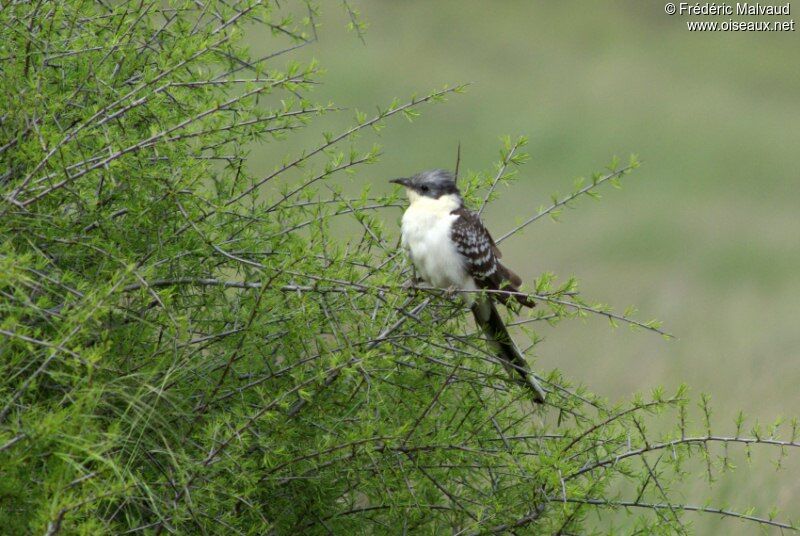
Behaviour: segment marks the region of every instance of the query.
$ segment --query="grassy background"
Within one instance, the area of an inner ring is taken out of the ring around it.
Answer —
[[[545,270],[579,277],[586,295],[613,304],[619,311],[634,303],[646,318],[658,317],[678,339],[668,343],[645,333],[611,330],[597,319],[544,330],[548,341],[538,348],[537,369],[557,368],[613,402],[660,385],[671,391],[682,382],[711,395],[721,432],[733,432],[732,417],[739,409],[763,421],[799,414],[800,304],[800,176],[800,70],[800,33],[689,33],[683,17],[664,15],[662,2],[501,2],[407,0],[351,3],[370,25],[365,44],[341,30],[347,15],[328,6],[317,44],[297,52],[297,58],[317,57],[328,71],[325,85],[316,89],[317,98],[364,109],[452,83],[473,82],[466,94],[427,110],[417,123],[393,122],[379,141],[385,147],[381,162],[351,179],[358,185],[370,182],[387,192],[386,179],[431,167],[453,167],[457,142],[462,144],[462,168],[487,170],[496,159],[501,135],[529,135],[532,161],[522,169],[520,179],[484,216],[497,236],[548,201],[552,191],[567,192],[576,176],[599,170],[616,154],[638,153],[644,164],[620,191],[606,190],[602,203],[587,202],[564,215],[561,225],[543,221],[503,244],[508,264],[529,281]],[[754,464],[716,482],[709,495],[716,503],[735,507],[779,505],[789,517],[800,518],[800,463],[775,476],[768,458],[756,455]],[[256,147],[251,165],[272,168],[278,149]],[[686,501],[702,502],[708,496],[689,486]],[[350,113],[327,120],[333,130],[348,123]],[[716,525],[713,518],[698,525],[701,535]],[[726,528],[750,533],[754,527],[727,523]]]

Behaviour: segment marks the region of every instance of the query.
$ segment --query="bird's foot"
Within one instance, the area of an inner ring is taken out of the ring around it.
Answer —
[[[419,285],[423,283],[423,282],[420,278],[416,277],[411,277],[402,284],[402,287],[406,289],[412,289],[419,286]]]
[[[456,286],[452,285],[451,285],[444,290],[444,296],[449,299],[452,299],[456,294],[458,290]]]
[[[401,286],[404,289],[409,291],[412,295],[416,295],[416,294],[420,289],[420,285],[423,281],[419,278],[415,276],[405,281]]]

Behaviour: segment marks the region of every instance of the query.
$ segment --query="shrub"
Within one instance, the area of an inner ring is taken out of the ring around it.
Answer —
[[[686,511],[712,512],[776,526],[789,525],[754,515],[675,503],[669,485],[682,477],[687,459],[715,460],[714,444],[740,443],[797,446],[795,439],[777,440],[777,431],[726,437],[689,433],[685,390],[668,397],[660,392],[614,407],[553,372],[543,378],[551,393],[545,409],[532,409],[523,390],[509,382],[466,320],[461,305],[441,294],[405,288],[408,267],[380,210],[399,205],[394,196],[347,195],[336,178],[376,160],[379,149],[359,147],[358,134],[397,116],[415,117],[418,108],[462,88],[447,88],[381,109],[373,118],[358,112],[351,128],[310,147],[292,147],[292,133],[337,108],[310,100],[308,91],[319,79],[318,66],[284,60],[294,48],[311,43],[317,8],[256,2],[40,2],[8,4],[0,13],[0,46],[5,91],[1,95],[0,346],[0,516],[8,533],[283,533],[508,532],[517,529],[566,534],[584,530],[589,511],[609,509],[642,511],[631,524],[643,532],[683,531]],[[593,315],[659,332],[658,324],[638,321],[582,299],[573,280],[560,285],[546,273],[533,286],[540,305],[525,325]],[[472,205],[486,203],[524,160],[522,139],[507,142],[495,172],[461,178]],[[624,167],[616,163],[529,220],[532,224],[634,169],[634,160]],[[248,147],[267,142],[286,143],[285,159],[268,171],[246,166]],[[269,30],[275,49],[255,53],[243,45],[243,35]],[[677,415],[675,428],[656,438],[647,425],[666,413]],[[347,237],[330,230],[339,219],[346,219]]]

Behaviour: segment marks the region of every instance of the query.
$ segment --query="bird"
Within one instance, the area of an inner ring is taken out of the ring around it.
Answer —
[[[526,307],[534,307],[534,302],[519,290],[522,282],[520,277],[500,262],[501,253],[489,232],[483,224],[479,214],[466,207],[453,174],[443,168],[419,172],[411,177],[397,178],[388,181],[404,187],[410,204],[403,214],[401,224],[401,245],[406,250],[419,277],[433,287],[450,291],[461,291],[462,298],[470,308],[477,324],[481,329],[498,357],[510,374],[517,376],[530,391],[535,402],[544,403],[545,391],[530,370],[526,361],[511,337],[495,304],[496,300],[509,307],[512,301]],[[508,293],[480,293],[481,290],[504,291]]]

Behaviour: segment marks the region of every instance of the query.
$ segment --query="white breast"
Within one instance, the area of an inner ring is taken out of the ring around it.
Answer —
[[[452,287],[466,289],[474,289],[474,283],[464,268],[464,260],[449,237],[452,222],[459,217],[450,213],[460,205],[455,196],[443,196],[436,200],[425,197],[415,197],[403,216],[401,232],[403,245],[408,251],[411,259],[420,277],[433,286],[446,289]]]

